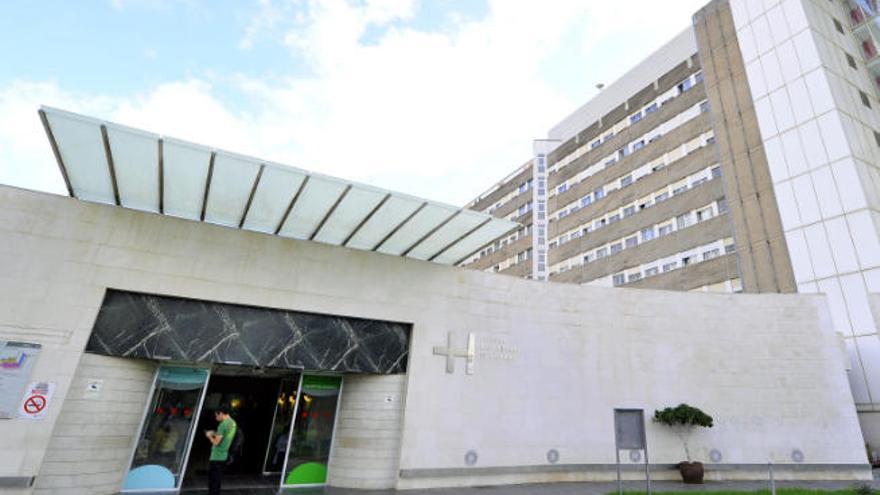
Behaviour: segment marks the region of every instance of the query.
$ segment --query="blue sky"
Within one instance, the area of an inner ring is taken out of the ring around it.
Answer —
[[[0,19],[0,176],[1,183],[62,193],[58,175],[35,112],[43,103],[170,135],[453,203],[464,203],[529,158],[532,139],[542,137],[547,129],[594,95],[596,82],[610,82],[688,25],[691,15],[704,1],[631,2],[623,23],[616,4],[578,1],[473,0],[247,1],[96,0],[85,2],[54,1],[9,3]]]

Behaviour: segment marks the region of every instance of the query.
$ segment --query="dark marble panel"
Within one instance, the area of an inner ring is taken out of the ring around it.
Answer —
[[[388,374],[405,373],[411,324],[263,308],[112,290],[108,290],[87,345],[86,351],[113,356],[152,359],[167,359],[197,363],[239,363],[250,366],[300,368],[307,370]]]

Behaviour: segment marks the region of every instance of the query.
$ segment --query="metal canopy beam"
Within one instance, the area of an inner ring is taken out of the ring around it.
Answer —
[[[429,204],[426,200],[414,211],[396,226],[384,237],[375,245],[371,251],[377,251],[382,245],[402,228],[406,224]]]
[[[483,244],[478,248],[470,252],[466,255],[451,264],[455,266],[459,265],[471,256],[477,253],[486,247],[494,242],[494,239],[484,244]],[[515,231],[520,227],[517,225],[498,236],[495,239],[505,237]]]
[[[444,220],[429,231],[419,239],[412,245],[407,249],[401,253],[401,256],[407,256],[411,251],[417,247],[428,238],[441,228],[447,224],[453,219],[457,216],[462,213],[463,210],[458,210]]]
[[[477,225],[441,249],[433,255],[428,258],[428,261],[434,261],[438,257],[463,240],[480,229],[484,226],[491,222],[492,218],[487,218]]]
[[[274,233],[276,235],[278,235],[286,222],[291,211],[301,195],[309,180],[311,176],[306,175],[297,190],[294,194],[283,215]]]
[[[383,198],[361,221],[344,240],[341,246],[345,247],[350,241],[361,229],[384,205],[387,201],[391,198],[392,194],[388,192]]]
[[[240,221],[238,227],[240,229],[242,228],[245,222],[246,218],[251,206],[258,186],[265,168],[265,164],[261,164],[259,170],[252,187]]]
[[[207,205],[209,196],[211,183],[212,179],[214,166],[216,155],[216,151],[212,151],[210,155],[208,171],[205,184],[203,200],[200,216],[200,220],[204,221],[205,218]]]
[[[101,125],[100,129],[101,131],[103,145],[114,195],[114,200],[117,206],[121,205],[114,163],[107,130],[106,125]]]
[[[159,193],[158,210],[160,214],[164,214],[164,140],[160,138],[158,141],[158,170],[159,178],[158,176]]]
[[[315,238],[328,220],[330,218],[352,188],[352,184],[348,184],[345,188],[319,223],[315,229],[312,233],[307,239],[311,241],[315,239]]]
[[[68,173],[61,156],[56,139],[47,118],[45,111],[41,109],[38,112],[43,126],[49,140],[52,151],[60,170],[70,197],[75,197],[74,190],[71,184]]]

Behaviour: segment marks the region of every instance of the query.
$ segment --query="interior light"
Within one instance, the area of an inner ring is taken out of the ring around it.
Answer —
[[[232,399],[230,404],[233,409],[235,409],[239,408],[241,404],[241,400],[237,398],[233,399]]]

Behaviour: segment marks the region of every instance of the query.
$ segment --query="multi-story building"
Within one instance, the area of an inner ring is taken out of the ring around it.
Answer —
[[[694,14],[693,26],[666,44],[553,128],[534,145],[535,156],[467,206],[519,221],[526,227],[481,249],[461,262],[463,266],[541,280],[582,284],[684,290],[825,293],[834,326],[843,336],[851,363],[849,378],[866,441],[874,451],[880,451],[880,149],[880,18],[875,0],[714,0]]]

